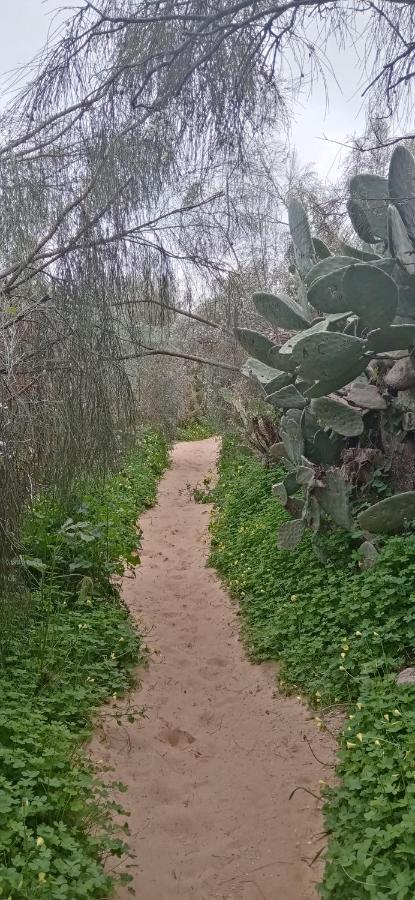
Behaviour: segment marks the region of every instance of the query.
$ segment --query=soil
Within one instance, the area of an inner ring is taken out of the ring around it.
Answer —
[[[322,869],[321,856],[313,862],[324,842],[320,804],[307,790],[319,794],[319,779],[327,779],[329,770],[315,759],[308,744],[322,761],[332,763],[334,747],[329,735],[318,731],[312,714],[302,702],[277,694],[275,665],[255,665],[248,661],[241,642],[237,608],[208,564],[210,506],[196,503],[190,490],[215,470],[218,440],[178,443],[172,451],[172,464],[160,485],[158,503],[140,519],[143,536],[142,561],[134,577],[123,580],[123,595],[147,641],[150,653],[148,669],[138,671],[140,682],[129,698],[130,705],[145,708],[145,716],[126,728],[110,725],[95,740],[94,752],[115,769],[114,776],[129,787],[122,800],[130,810],[131,844],[136,854],[134,886],[138,900],[292,900],[315,900]],[[124,900],[131,895],[122,887],[117,897]]]

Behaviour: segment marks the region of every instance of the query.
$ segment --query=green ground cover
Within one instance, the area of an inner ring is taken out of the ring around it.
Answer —
[[[147,432],[120,471],[99,482],[83,481],[66,501],[64,508],[49,497],[40,498],[26,518],[21,557],[16,568],[16,616],[9,615],[10,604],[4,601],[0,643],[0,897],[13,900],[103,898],[111,897],[123,868],[105,871],[103,864],[108,855],[123,858],[128,852],[125,833],[115,830],[110,816],[120,808],[111,800],[111,789],[88,759],[83,748],[97,714],[117,716],[115,701],[131,684],[132,670],[143,654],[140,639],[109,577],[122,572],[126,564],[136,562],[141,540],[134,525],[139,513],[154,502],[158,480],[167,463],[167,444],[158,434]],[[107,699],[103,712],[97,712]]]
[[[232,437],[225,437],[221,456],[219,482],[214,494],[216,511],[212,525],[211,561],[240,603],[246,648],[255,660],[274,659],[280,661],[280,684],[287,691],[306,694],[314,709],[319,727],[323,711],[337,707],[345,712],[347,724],[339,740],[337,772],[340,786],[323,791],[325,820],[329,838],[325,876],[320,891],[324,900],[349,900],[395,898],[411,900],[415,897],[415,687],[395,685],[395,672],[415,660],[415,537],[410,534],[385,541],[377,568],[361,572],[352,535],[339,533],[324,540],[328,564],[318,562],[307,534],[296,552],[290,553],[277,549],[277,528],[286,518],[286,512],[271,495],[271,484],[280,480],[278,469],[268,470]]]

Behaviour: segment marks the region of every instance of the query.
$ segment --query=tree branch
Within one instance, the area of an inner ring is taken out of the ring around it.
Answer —
[[[151,348],[143,346],[146,351],[144,354],[133,354],[121,357],[118,358],[118,361],[124,361],[147,358],[153,356],[159,355],[192,361],[211,366],[221,368],[240,373],[240,368],[217,360],[212,360],[194,355],[186,354],[176,351],[158,348]]]

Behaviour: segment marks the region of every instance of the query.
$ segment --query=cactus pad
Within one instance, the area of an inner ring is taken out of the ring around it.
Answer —
[[[402,532],[415,518],[415,491],[403,492],[405,493],[396,494],[377,503],[366,509],[358,515],[358,521],[361,528],[370,533],[378,533],[397,534]]]
[[[293,550],[297,548],[301,541],[305,530],[305,522],[301,519],[294,519],[283,524],[280,528],[278,536],[278,547],[282,550]]]
[[[397,145],[394,150],[390,161],[389,174],[389,188],[390,200],[398,209],[405,226],[410,237],[415,238],[415,161],[411,152],[403,145]]]
[[[324,427],[329,427],[338,434],[348,437],[359,436],[363,431],[363,419],[360,411],[354,409],[346,403],[332,399],[328,397],[311,400],[311,411],[319,423]]]
[[[302,310],[299,305],[283,294],[279,295],[280,296],[268,293],[258,292],[253,295],[254,304],[258,312],[262,316],[275,327],[288,330],[306,328],[309,323],[303,314]]]

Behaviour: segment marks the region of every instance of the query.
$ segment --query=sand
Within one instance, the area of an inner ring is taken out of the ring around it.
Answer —
[[[94,752],[115,769],[114,776],[128,785],[128,794],[122,798],[130,810],[131,843],[137,856],[134,884],[138,900],[310,900],[317,897],[316,885],[321,877],[321,858],[310,865],[324,842],[320,803],[303,789],[290,796],[298,786],[319,793],[319,779],[327,779],[327,770],[311,754],[305,735],[319,759],[333,761],[333,741],[317,730],[312,713],[301,702],[278,695],[274,665],[252,665],[244,653],[236,607],[215,574],[208,566],[210,506],[195,503],[189,490],[215,469],[219,442],[211,440],[177,444],[172,451],[172,465],[161,482],[157,505],[142,516],[143,541],[142,562],[133,578],[125,578],[122,592],[150,647],[149,668],[138,672],[139,683],[128,700],[132,706],[145,707],[146,717],[126,727],[108,726],[95,740]],[[124,887],[118,893],[119,900],[131,896]]]

